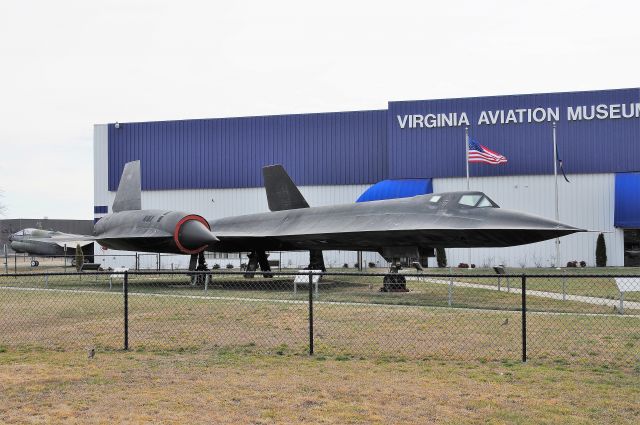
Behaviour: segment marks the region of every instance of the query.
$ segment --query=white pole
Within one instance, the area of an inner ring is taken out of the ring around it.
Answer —
[[[467,190],[470,190],[469,173],[469,144],[468,127],[465,127],[465,156],[466,168],[466,172]]]
[[[556,122],[553,122],[553,146],[554,168],[554,173],[555,195],[555,220],[559,222],[559,204],[558,185],[557,164],[558,160],[557,155],[556,129]],[[555,241],[556,247],[556,268],[560,270],[560,241],[557,237]]]
[[[469,142],[468,127],[465,127],[465,153],[466,173],[467,191],[471,190],[470,189],[469,166]],[[471,248],[468,248],[468,265],[470,269],[471,267]]]

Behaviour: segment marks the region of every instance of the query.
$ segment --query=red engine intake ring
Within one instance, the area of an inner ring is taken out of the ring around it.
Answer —
[[[198,221],[202,223],[210,230],[210,226],[208,222],[202,217],[198,215],[192,214],[184,217],[177,223],[175,228],[173,237],[176,245],[180,251],[186,254],[197,254],[205,250],[208,245],[204,245],[201,247],[194,250],[190,250],[185,247],[180,243],[179,238],[179,231],[182,225],[188,221],[194,220]]]

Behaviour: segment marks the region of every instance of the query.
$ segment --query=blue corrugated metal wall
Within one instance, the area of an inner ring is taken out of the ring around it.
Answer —
[[[494,166],[483,164],[470,164],[470,176],[480,176],[539,174],[553,173],[552,122],[535,123],[484,125],[477,124],[481,111],[559,106],[560,118],[557,129],[557,138],[560,156],[564,161],[566,173],[590,173],[640,171],[640,118],[581,121],[567,121],[566,106],[630,103],[640,102],[639,89],[619,90],[503,96],[437,100],[397,102],[390,102],[388,113],[388,154],[389,178],[453,177],[465,175],[465,127],[417,128],[400,128],[397,117],[407,114],[467,113],[470,122],[469,135],[473,139],[508,158],[508,165]]]
[[[113,124],[108,127],[109,169],[109,191],[116,191],[124,164],[132,160],[141,160],[143,190],[207,188],[257,187],[262,185],[261,166],[282,163],[298,185],[334,185],[375,183],[383,178],[386,172],[386,110],[351,112],[234,118],[120,124],[117,130]]]
[[[553,172],[552,122],[478,125],[480,111],[559,107],[560,113],[557,130],[559,152],[568,174],[640,171],[640,118],[567,121],[567,107],[606,104],[631,104],[640,102],[640,89],[615,90],[398,102],[389,102],[389,110],[196,120],[122,124],[118,130],[111,124],[108,129],[109,190],[116,190],[124,162],[142,159],[142,186],[146,190],[204,188],[258,187],[262,185],[261,166],[281,162],[299,185],[369,184],[385,179],[454,177],[465,175],[464,126],[433,128],[400,128],[397,116],[437,113],[466,112],[470,122],[469,134],[472,139],[508,157],[508,165],[470,164],[470,176],[548,174]]]
[[[614,223],[615,227],[636,229],[640,228],[640,173],[623,173],[615,175],[615,204]]]

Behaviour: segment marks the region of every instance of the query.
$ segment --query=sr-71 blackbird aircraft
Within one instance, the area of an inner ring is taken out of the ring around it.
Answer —
[[[209,221],[199,215],[167,210],[143,210],[141,204],[141,184],[140,161],[133,161],[125,165],[111,213],[98,221],[94,229],[94,238],[103,246],[114,249],[187,254],[192,255],[192,270],[197,259],[204,261],[203,251],[234,252],[251,252],[249,270],[255,270],[258,263],[263,271],[269,270],[265,251],[307,250],[311,252],[310,269],[324,269],[321,250],[377,251],[391,263],[402,257],[417,258],[436,247],[505,247],[532,243],[563,236],[585,230],[533,215],[502,209],[483,193],[474,191],[431,194],[404,198],[319,207],[310,207],[281,165],[263,167],[263,173],[270,212],[230,217]]]

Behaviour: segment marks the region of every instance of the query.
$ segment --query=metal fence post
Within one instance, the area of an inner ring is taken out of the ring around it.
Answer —
[[[124,274],[123,286],[124,308],[124,350],[129,350],[128,319],[128,271],[125,271]]]
[[[565,276],[563,276],[562,283],[562,300],[565,301],[566,301],[566,285],[567,277]]]
[[[624,291],[620,291],[619,304],[619,314],[623,315],[624,313],[624,299],[625,293]]]
[[[309,281],[308,300],[308,304],[309,312],[308,310],[309,320],[309,355],[314,355],[314,342],[313,319],[313,273],[309,271]]]
[[[45,274],[45,288],[48,288],[48,274]]]
[[[527,362],[527,349],[526,316],[526,275],[522,274],[521,291],[521,296],[522,326],[522,362]]]
[[[452,296],[453,282],[453,278],[451,275],[448,287],[448,306],[451,307],[452,305]]]

